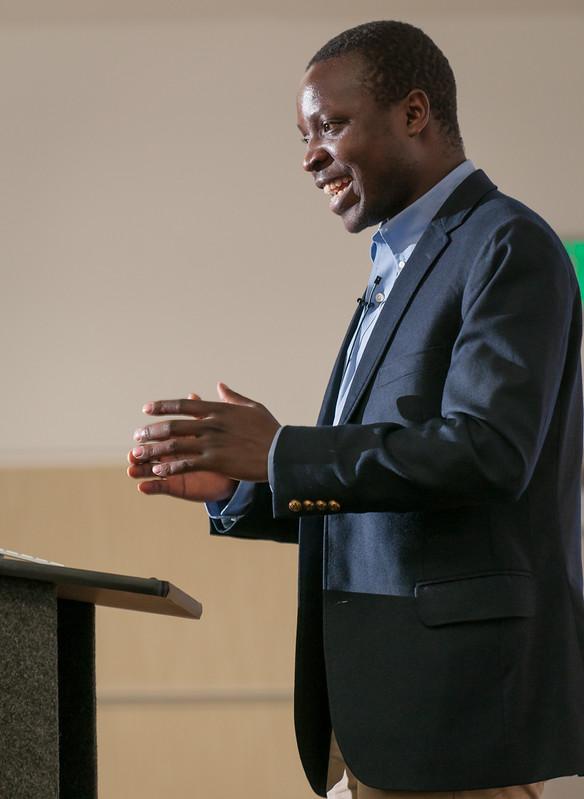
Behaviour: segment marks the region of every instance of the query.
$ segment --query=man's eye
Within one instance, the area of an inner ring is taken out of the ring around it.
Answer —
[[[321,128],[322,132],[326,134],[327,133],[331,132],[337,127],[339,123],[335,121],[328,121],[322,123]]]

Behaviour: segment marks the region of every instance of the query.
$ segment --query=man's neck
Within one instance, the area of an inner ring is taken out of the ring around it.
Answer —
[[[429,191],[452,171],[466,160],[465,153],[461,148],[447,155],[444,155],[435,161],[429,162],[426,166],[420,173],[421,180],[416,189],[415,194],[411,201],[414,202]]]

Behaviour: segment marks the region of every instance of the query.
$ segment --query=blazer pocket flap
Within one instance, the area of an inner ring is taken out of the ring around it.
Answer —
[[[527,572],[500,572],[416,583],[415,591],[416,608],[421,621],[427,626],[437,626],[456,623],[477,621],[501,618],[530,617],[535,614],[535,585],[532,575]]]

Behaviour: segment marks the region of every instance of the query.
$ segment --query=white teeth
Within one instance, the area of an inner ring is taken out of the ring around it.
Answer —
[[[335,195],[339,193],[343,189],[347,187],[352,181],[351,177],[346,176],[346,177],[335,179],[329,182],[323,187],[323,191],[328,195]]]

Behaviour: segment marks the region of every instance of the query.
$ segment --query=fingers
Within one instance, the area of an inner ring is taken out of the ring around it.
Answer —
[[[189,472],[205,470],[212,468],[208,458],[204,458],[202,455],[196,456],[192,456],[179,460],[173,460],[169,462],[160,463],[152,465],[152,474],[158,477],[169,477],[177,475],[181,475]]]
[[[181,420],[167,420],[163,422],[156,423],[137,429],[134,433],[133,437],[136,442],[143,443],[150,441],[165,441],[171,439],[178,439],[186,437],[193,438],[211,430],[221,428],[221,421],[213,419],[198,419],[189,421]]]
[[[182,437],[147,445],[141,445],[133,448],[131,452],[131,463],[143,463],[155,461],[160,461],[176,459],[176,455],[191,454],[201,454],[201,437]]]
[[[224,383],[220,382],[217,385],[217,390],[222,402],[218,403],[201,400],[200,396],[194,393],[190,393],[187,399],[160,400],[147,402],[142,408],[143,412],[149,415],[181,415],[192,416],[196,418],[206,418],[223,410],[223,402],[254,407],[259,403],[234,391]]]
[[[152,477],[152,464],[131,464],[127,469],[127,475],[132,478],[136,479],[140,479],[146,477]]]
[[[140,493],[147,495],[153,495],[157,494],[162,495],[171,495],[173,494],[167,481],[163,480],[148,480],[150,481],[145,481],[138,484],[137,488]]]
[[[202,453],[197,455],[189,451],[189,457],[177,459],[177,454],[162,456],[150,462],[140,462],[140,458],[135,455],[136,447],[127,455],[130,465],[127,469],[128,476],[137,479],[148,477],[159,478],[180,475],[190,472],[209,470],[211,460]],[[157,490],[150,487],[147,490],[153,492]],[[167,493],[172,493],[164,489],[159,489]],[[141,490],[141,484],[137,487]],[[141,457],[146,458],[146,454]],[[147,449],[141,447],[138,449]]]
[[[127,471],[128,476],[135,478],[151,477],[153,476],[152,467],[156,462],[156,460],[152,462],[140,462],[140,459],[133,454],[133,449],[128,454],[127,459],[130,465],[128,466]],[[173,459],[173,456],[161,456],[157,461],[168,461]]]
[[[145,414],[152,415],[176,415],[191,416],[197,418],[205,418],[222,410],[222,403],[204,401],[200,399],[183,399],[160,400],[147,402],[142,409]]]
[[[157,494],[180,498],[197,502],[217,501],[227,499],[232,496],[236,486],[234,481],[211,472],[199,471],[195,473],[174,475],[163,479],[144,480],[138,484],[138,489],[141,493],[152,495]]]
[[[217,387],[217,391],[222,401],[233,404],[244,405],[251,407],[257,406],[256,402],[234,391],[222,382],[218,382]]]
[[[144,413],[153,416],[186,416],[190,419],[165,419],[137,429],[134,434],[135,445],[128,456],[128,475],[141,481],[138,486],[139,492],[147,494],[166,494],[198,500],[202,473],[213,473],[215,481],[209,490],[216,491],[217,474],[230,480],[233,467],[231,450],[235,449],[241,462],[249,460],[240,453],[242,430],[247,431],[242,439],[252,438],[255,428],[259,426],[261,434],[266,424],[264,416],[268,416],[267,424],[274,421],[264,407],[220,382],[217,387],[220,402],[204,402],[197,393],[189,393],[187,398],[152,401],[143,406]],[[207,495],[206,489],[201,488],[203,500]]]
[[[132,478],[136,479],[140,479],[148,477],[151,478],[156,477],[152,470],[155,463],[137,463],[131,460],[130,464],[127,468],[127,475]],[[130,460],[131,452],[128,457],[128,460]]]

